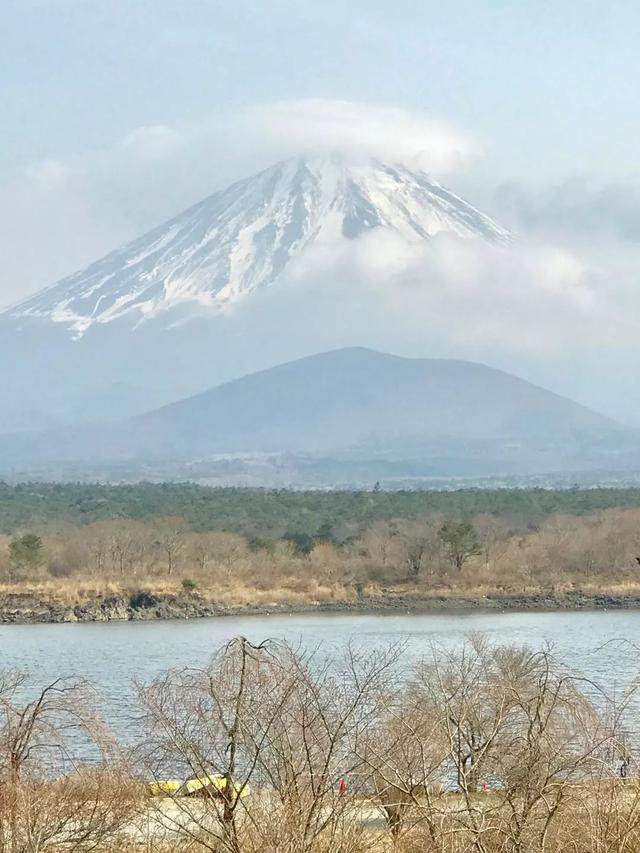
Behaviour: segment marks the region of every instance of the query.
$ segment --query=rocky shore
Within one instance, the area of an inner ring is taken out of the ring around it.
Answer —
[[[487,611],[640,609],[640,594],[620,594],[575,592],[525,594],[496,594],[479,597],[427,596],[389,594],[372,597],[367,596],[346,600],[295,602],[277,601],[266,603],[232,605],[209,599],[198,593],[162,594],[142,590],[134,592],[97,597],[74,605],[31,591],[0,594],[0,624],[17,624],[134,621],[165,619],[187,619],[239,615],[266,615],[274,613],[315,613],[319,612],[388,613],[398,612],[433,613],[477,610]]]

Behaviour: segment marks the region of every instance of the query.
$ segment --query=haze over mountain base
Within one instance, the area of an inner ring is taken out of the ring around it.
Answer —
[[[380,480],[389,485],[445,485],[459,480],[527,482],[532,477],[557,485],[596,477],[617,482],[640,469],[640,438],[604,416],[511,375],[479,364],[455,360],[407,359],[358,347],[328,352],[255,373],[143,415],[107,424],[0,436],[1,473],[12,478],[31,476],[67,479],[131,480],[136,479],[192,479],[209,483],[278,486],[364,486]]]

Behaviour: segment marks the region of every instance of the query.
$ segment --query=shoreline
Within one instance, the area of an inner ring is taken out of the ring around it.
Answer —
[[[515,594],[495,593],[482,596],[448,596],[405,594],[392,594],[326,601],[293,602],[277,601],[252,604],[229,604],[209,599],[199,594],[160,594],[142,590],[136,592],[99,596],[77,604],[65,603],[32,591],[16,592],[0,594],[0,624],[58,624],[104,622],[174,620],[222,617],[315,614],[391,615],[395,613],[427,614],[485,612],[541,612],[629,610],[640,610],[640,593],[600,593],[576,591],[557,593],[529,593]]]

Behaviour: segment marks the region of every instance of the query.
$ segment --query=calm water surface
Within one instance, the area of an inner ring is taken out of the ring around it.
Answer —
[[[451,647],[462,644],[470,632],[483,632],[492,642],[524,644],[537,648],[550,641],[558,658],[603,685],[610,692],[622,690],[640,672],[637,645],[640,649],[640,611],[615,612],[364,615],[338,614],[285,615],[212,618],[189,621],[125,622],[52,625],[22,625],[0,626],[1,664],[28,670],[31,686],[43,685],[60,676],[79,676],[89,679],[101,691],[109,719],[118,729],[131,708],[131,684],[134,678],[146,680],[171,667],[203,665],[217,647],[239,633],[256,642],[273,637],[332,651],[349,641],[369,649],[405,640],[412,655],[428,654],[433,643]]]

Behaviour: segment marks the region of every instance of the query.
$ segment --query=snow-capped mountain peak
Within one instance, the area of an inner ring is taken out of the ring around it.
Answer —
[[[291,259],[300,255],[313,241],[353,240],[372,228],[389,228],[410,241],[425,240],[442,231],[502,244],[510,238],[508,232],[423,172],[375,161],[350,161],[337,156],[288,159],[214,194],[171,220],[79,272],[50,287],[5,312],[13,318],[41,318],[69,326],[77,337],[94,324],[107,323],[128,314],[134,324],[188,303],[219,310],[245,296],[276,281]]]

